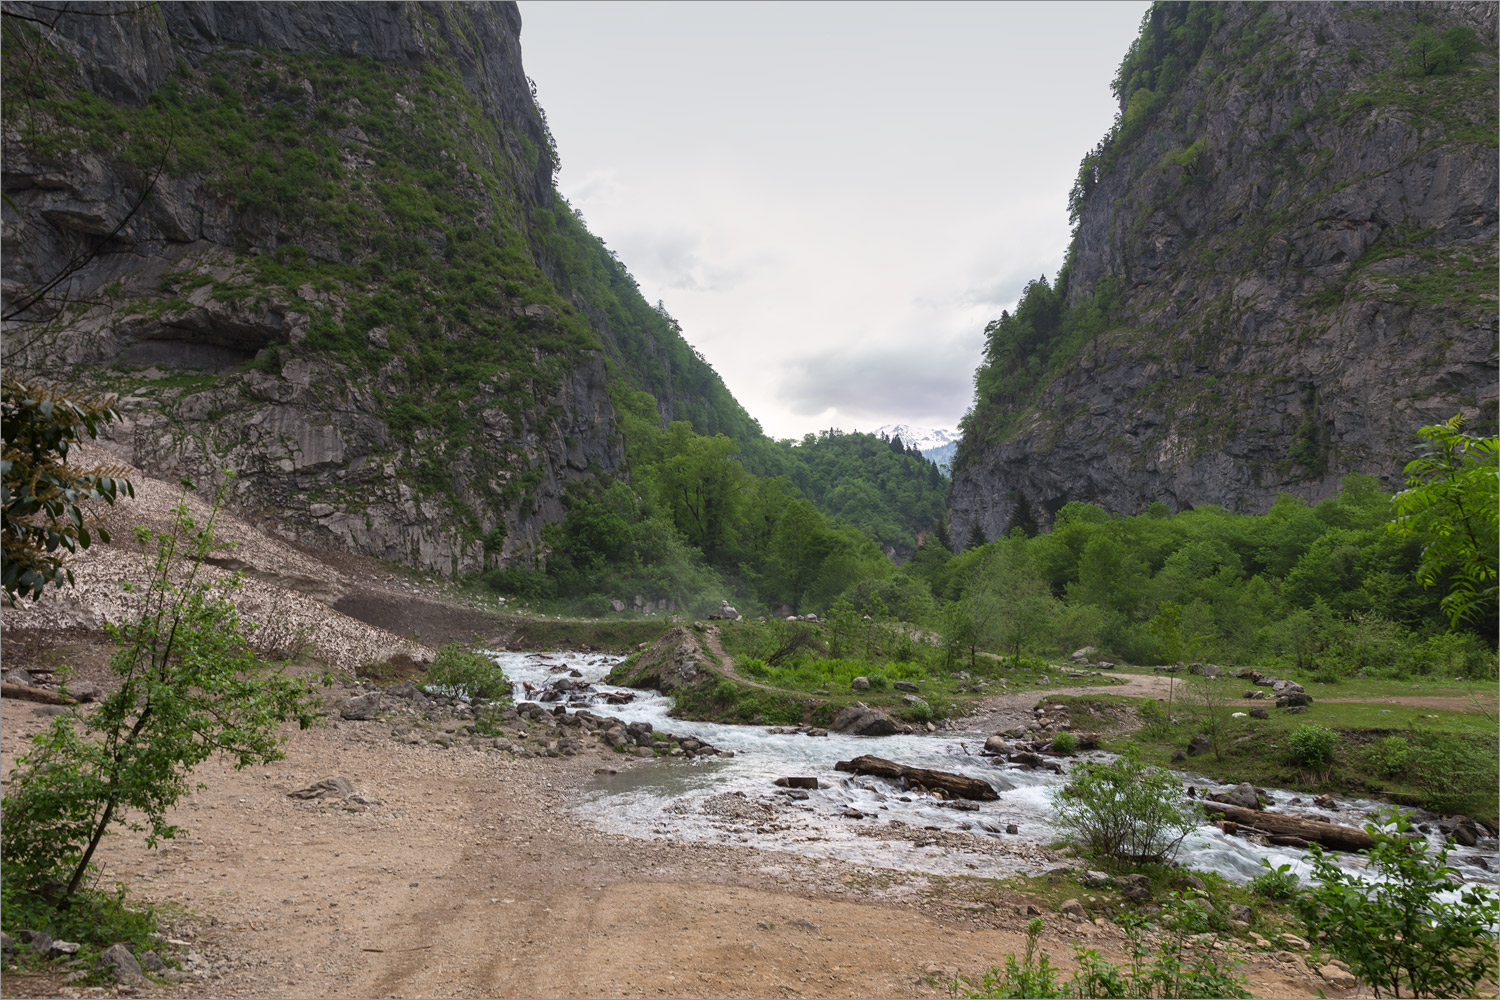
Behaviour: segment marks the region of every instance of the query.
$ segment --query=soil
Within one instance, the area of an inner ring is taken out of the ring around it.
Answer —
[[[154,851],[123,830],[107,839],[97,856],[103,885],[124,882],[135,899],[155,904],[189,978],[180,983],[155,983],[136,995],[254,997],[482,996],[946,997],[955,975],[976,976],[1023,949],[1026,899],[994,883],[940,878],[758,849],[630,838],[601,832],[572,809],[602,770],[686,766],[674,761],[630,759],[591,745],[574,757],[520,757],[461,739],[450,747],[403,741],[389,721],[339,721],[306,732],[288,729],[285,760],[240,770],[213,759],[193,775],[205,785],[182,798],[170,817],[188,832]],[[257,595],[267,608],[296,611],[315,665],[353,669],[364,661],[430,655],[432,644],[504,631],[485,611],[446,596],[441,586],[343,555],[320,562],[318,554],[225,519],[256,560]],[[22,614],[6,610],[3,633],[5,666],[70,664],[84,680],[107,684],[110,643],[99,626],[121,612],[108,600],[125,565],[76,570],[81,586]],[[1341,996],[1289,951],[1250,955],[1252,990],[1262,996]],[[1118,958],[1124,937],[1108,920],[1074,922],[1049,914],[1042,946],[1066,969],[1076,942]],[[0,773],[8,775],[53,708],[0,698]],[[0,988],[6,996],[99,996],[111,991],[72,985],[52,974],[7,973]],[[287,794],[332,776],[347,778],[364,800],[303,801]],[[984,710],[997,726],[1024,718],[1039,696],[1034,692],[988,699]],[[138,504],[165,489],[136,475]],[[320,598],[295,588],[304,579]]]

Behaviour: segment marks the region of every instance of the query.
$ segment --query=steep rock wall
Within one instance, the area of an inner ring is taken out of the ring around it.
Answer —
[[[980,398],[966,426],[950,504],[954,540],[1008,531],[1016,500],[1023,496],[1044,523],[1065,503],[1079,499],[1128,515],[1160,500],[1177,509],[1204,504],[1261,512],[1283,491],[1314,500],[1330,495],[1346,472],[1368,473],[1395,488],[1418,427],[1463,412],[1480,428],[1495,425],[1497,189],[1494,4],[1230,4],[1182,80],[1145,122],[1118,131],[1092,155],[1080,180],[1078,229],[1058,291],[1068,310],[1100,309],[1109,315],[1089,336],[1041,353],[1045,373],[1013,394]],[[1448,75],[1413,76],[1404,60],[1422,26],[1436,33],[1458,24],[1475,28],[1483,47],[1466,67]]]
[[[94,5],[89,14],[58,15],[54,6],[6,2],[4,363],[43,380],[121,393],[128,422],[112,430],[135,464],[155,475],[208,479],[229,468],[235,505],[265,514],[286,535],[453,574],[536,557],[544,548],[543,527],[561,518],[570,482],[621,469],[624,454],[612,397],[621,378],[678,388],[692,353],[676,334],[623,344],[581,280],[603,250],[553,194],[554,149],[520,60],[520,16],[514,3],[178,3]],[[682,402],[743,414],[714,376]],[[677,416],[668,394],[662,418]]]

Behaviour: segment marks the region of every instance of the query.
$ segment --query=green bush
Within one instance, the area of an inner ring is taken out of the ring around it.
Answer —
[[[476,702],[499,702],[510,700],[511,684],[497,664],[486,656],[454,642],[441,648],[427,674],[424,687]]]
[[[1491,981],[1496,969],[1496,922],[1500,917],[1500,900],[1489,888],[1462,885],[1455,870],[1446,865],[1447,848],[1432,853],[1426,839],[1408,839],[1409,817],[1393,809],[1365,828],[1375,839],[1375,846],[1366,851],[1365,878],[1349,873],[1314,845],[1311,849],[1314,887],[1302,892],[1297,907],[1311,939],[1322,938],[1330,952],[1347,962],[1354,973],[1373,987],[1376,995],[1400,996],[1404,986],[1415,996],[1452,997],[1479,996],[1481,984]]]
[[[1303,724],[1292,732],[1289,737],[1288,758],[1292,764],[1310,771],[1326,771],[1332,767],[1340,737],[1332,730],[1318,724]]]
[[[1496,759],[1493,737],[1487,740],[1463,734],[1413,728],[1410,739],[1413,746],[1413,766],[1407,772],[1413,782],[1423,789],[1425,807],[1440,813],[1494,814],[1497,785],[1500,781],[1500,763]]]
[[[1052,792],[1061,827],[1079,848],[1109,863],[1170,861],[1185,836],[1199,824],[1180,782],[1171,772],[1143,764],[1138,749],[1132,746],[1111,762],[1086,762],[1076,767],[1068,783]]]
[[[1053,739],[1051,743],[1051,749],[1058,753],[1071,756],[1078,750],[1078,738],[1072,732],[1060,732]]]
[[[994,968],[977,980],[953,981],[949,992],[974,1000],[1007,998],[1183,998],[1206,997],[1249,998],[1244,975],[1236,970],[1244,963],[1219,941],[1210,909],[1201,901],[1174,893],[1163,905],[1159,921],[1153,923],[1131,913],[1118,920],[1127,937],[1127,963],[1119,966],[1106,960],[1094,950],[1075,944],[1074,953],[1078,967],[1068,981],[1062,983],[1046,952],[1037,955],[1037,942],[1044,924],[1039,917],[1028,924],[1025,958],[1018,962],[1013,954],[1007,956],[1004,969]]]
[[[1418,756],[1406,738],[1398,735],[1391,735],[1368,747],[1364,754],[1364,766],[1373,774],[1387,778],[1397,778],[1405,775]]]
[[[1265,858],[1260,863],[1268,870],[1250,880],[1249,887],[1252,892],[1268,899],[1285,902],[1296,897],[1300,881],[1298,876],[1292,872],[1290,864],[1283,864],[1273,868]]]

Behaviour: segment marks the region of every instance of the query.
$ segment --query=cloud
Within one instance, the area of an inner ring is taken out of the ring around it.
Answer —
[[[934,340],[915,335],[906,344],[870,346],[857,349],[826,349],[785,363],[777,396],[796,416],[811,417],[832,410],[847,418],[878,421],[939,419],[953,425],[972,400],[972,374],[979,360],[978,348],[971,337]]]
[[[622,238],[622,257],[630,262],[631,270],[644,286],[654,286],[668,291],[679,290],[698,292],[727,292],[740,286],[746,278],[746,268],[720,262],[709,263],[718,256],[705,252],[701,235],[683,231],[655,232],[650,233],[635,231]]]

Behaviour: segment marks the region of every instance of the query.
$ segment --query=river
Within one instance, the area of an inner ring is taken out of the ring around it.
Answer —
[[[595,686],[589,711],[707,742],[734,757],[642,760],[622,754],[619,767],[597,774],[594,786],[573,806],[576,813],[606,831],[643,838],[746,845],[816,858],[837,858],[885,868],[942,875],[1034,874],[1060,863],[1048,848],[1062,839],[1049,793],[1067,778],[1045,770],[1024,770],[978,754],[988,733],[945,733],[866,737],[778,732],[762,727],[670,719],[671,699],[653,691],[635,690],[632,703],[602,706],[599,692],[633,690],[601,683],[618,657],[573,653],[494,653],[494,658],[513,682],[516,701],[529,700],[560,675],[552,668],[566,665]],[[1266,870],[1261,863],[1288,864],[1305,879],[1311,870],[1306,850],[1263,845],[1204,824],[1185,838],[1177,859],[1184,865],[1243,882]],[[999,801],[955,804],[900,790],[892,782],[834,771],[835,762],[870,753],[912,766],[956,772],[986,780],[999,791]],[[1315,808],[1309,796],[1271,788],[1275,810],[1360,827],[1385,803],[1366,799],[1341,799],[1331,808]],[[1498,878],[1483,864],[1496,858],[1493,838],[1474,848],[1455,848],[1448,859],[1466,881],[1495,884]],[[783,776],[816,776],[820,788],[801,793],[777,788],[772,782]],[[1184,773],[1183,780],[1207,792],[1228,790],[1211,779]],[[1357,872],[1363,863],[1359,855],[1338,855],[1342,864]],[[1075,761],[1109,754],[1080,754]]]

